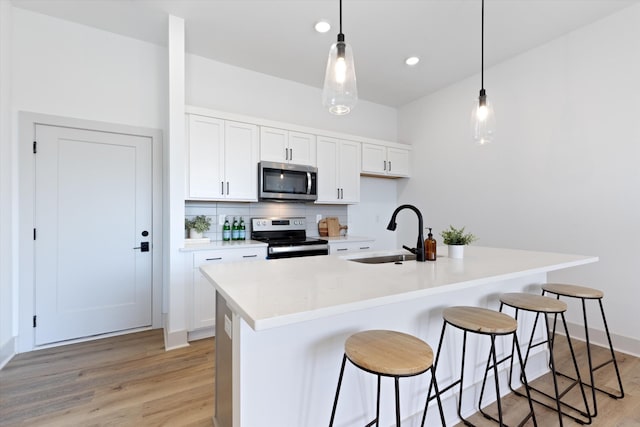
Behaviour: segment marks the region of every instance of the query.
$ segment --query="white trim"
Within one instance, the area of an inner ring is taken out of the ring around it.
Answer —
[[[188,341],[188,333],[186,330],[182,330],[170,332],[167,326],[169,322],[169,314],[163,314],[164,333],[164,337],[165,351],[168,351],[186,347],[190,345]]]
[[[616,334],[610,332],[612,342],[615,351],[625,353],[636,357],[640,357],[640,340]],[[609,346],[604,330],[589,328],[589,336],[591,344],[594,344],[603,347],[608,348]],[[575,323],[567,322],[571,339],[577,339],[582,341],[586,341],[584,325]]]
[[[361,136],[303,126],[261,118],[220,111],[201,107],[191,106],[185,106],[185,112],[187,113],[246,123],[298,132],[313,134],[315,135],[362,142],[410,150],[413,149],[411,145],[365,137]]]
[[[215,330],[214,326],[209,328],[202,328],[191,331],[188,332],[188,341],[193,341],[208,338],[210,338],[215,336]]]
[[[11,337],[0,349],[0,370],[15,356],[16,352],[15,353],[16,347],[16,342],[15,337]]]
[[[65,117],[22,111],[18,113],[19,210],[19,233],[18,237],[19,253],[19,305],[18,309],[19,329],[17,348],[18,353],[34,350],[45,346],[35,346],[35,337],[32,321],[35,310],[34,279],[33,270],[34,254],[32,237],[34,224],[34,162],[32,146],[36,124],[57,126],[147,137],[152,139],[153,207],[152,234],[154,238],[153,250],[152,295],[152,328],[161,328],[162,296],[162,281],[163,277],[162,264],[163,245],[162,210],[162,179],[163,175],[162,164],[162,154],[163,146],[161,130]],[[55,345],[62,345],[71,342],[66,341]],[[140,330],[136,329],[124,333]]]

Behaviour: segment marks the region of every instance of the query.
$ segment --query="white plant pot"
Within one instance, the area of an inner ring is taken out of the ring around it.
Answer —
[[[464,249],[465,245],[448,245],[448,256],[449,258],[458,259],[463,259],[464,257]]]
[[[189,236],[189,238],[194,239],[202,239],[203,237],[203,233],[201,233],[194,229],[190,229]]]

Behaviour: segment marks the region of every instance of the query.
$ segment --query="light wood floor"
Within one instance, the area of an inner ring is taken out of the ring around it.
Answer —
[[[0,373],[0,426],[212,426],[214,362],[214,339],[208,339],[192,342],[189,348],[164,352],[162,331],[155,330],[17,355]],[[618,353],[618,360],[625,388],[625,398],[619,401],[598,394],[598,416],[591,425],[609,427],[640,427],[640,359]],[[504,407],[510,425],[527,411],[528,406],[522,398],[507,396]],[[558,426],[557,413],[536,404],[535,409],[539,427]],[[615,385],[612,370],[607,367],[598,372],[597,384]],[[475,414],[470,420],[481,426],[496,425]],[[568,353],[559,348],[558,358],[566,363]],[[587,356],[578,342],[578,353],[581,359]],[[568,427],[580,425],[565,418],[564,425]],[[606,353],[599,351],[594,355],[601,358]],[[550,383],[546,377],[540,381]],[[276,426],[281,427],[305,427],[301,426]]]
[[[194,342],[187,348],[165,352],[161,329],[32,352],[18,355],[0,371],[0,426],[212,426],[214,366],[214,339],[207,339]]]

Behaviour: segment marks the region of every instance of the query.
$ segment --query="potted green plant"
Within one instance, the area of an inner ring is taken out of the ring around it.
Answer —
[[[211,221],[207,216],[203,215],[199,215],[190,220],[185,218],[185,228],[189,230],[189,237],[192,239],[200,239],[203,237],[203,233],[210,229]]]
[[[453,258],[462,259],[464,256],[464,246],[469,244],[477,240],[477,237],[471,233],[465,233],[465,227],[458,229],[450,225],[448,229],[441,232],[444,244],[448,245],[448,257]]]

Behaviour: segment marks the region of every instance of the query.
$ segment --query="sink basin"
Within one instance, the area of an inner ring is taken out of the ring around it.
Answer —
[[[362,263],[371,264],[394,263],[400,263],[404,261],[415,261],[417,255],[413,254],[400,254],[396,255],[392,255],[380,256],[361,258],[349,259],[351,261]]]

